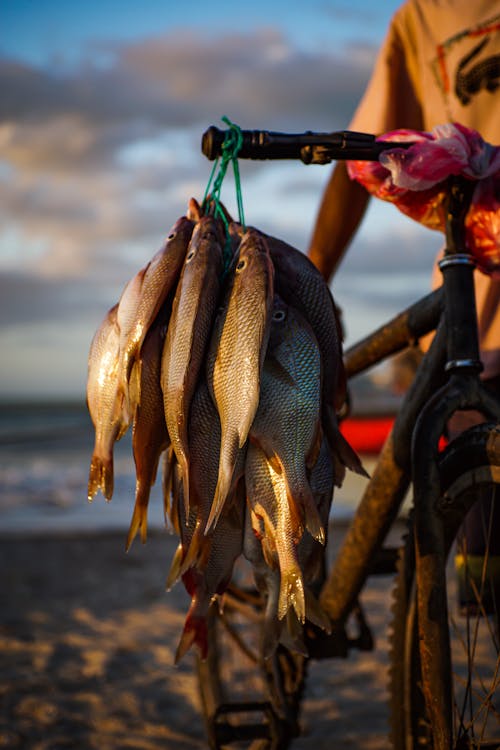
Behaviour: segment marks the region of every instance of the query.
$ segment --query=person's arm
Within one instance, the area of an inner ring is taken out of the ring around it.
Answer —
[[[363,186],[348,177],[345,162],[338,162],[326,187],[319,210],[307,255],[316,266],[327,281],[333,276],[346,250],[364,215],[370,196]]]

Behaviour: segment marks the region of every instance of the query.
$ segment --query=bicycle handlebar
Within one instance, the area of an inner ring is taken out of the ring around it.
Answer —
[[[263,130],[242,130],[242,146],[238,153],[238,158],[262,160],[296,159],[306,163],[325,164],[335,160],[356,160],[377,161],[380,154],[385,150],[396,148],[407,148],[414,144],[410,142],[376,141],[374,135],[349,131],[337,131],[329,133],[318,133],[309,131],[299,134],[282,133]],[[222,147],[228,131],[212,126],[203,133],[201,151],[211,161],[222,155]]]

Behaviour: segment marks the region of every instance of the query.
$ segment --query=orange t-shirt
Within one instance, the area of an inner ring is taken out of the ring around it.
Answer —
[[[458,122],[479,132],[484,140],[495,145],[500,144],[500,0],[407,0],[395,13],[377,59],[370,82],[349,126],[353,130],[378,134],[401,128],[430,131],[436,126],[451,122]],[[484,369],[483,378],[500,374],[500,283],[476,270],[476,299],[481,353]],[[434,271],[433,286],[441,284],[439,270]]]

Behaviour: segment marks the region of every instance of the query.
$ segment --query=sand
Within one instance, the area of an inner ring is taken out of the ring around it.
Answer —
[[[166,593],[164,583],[177,540],[157,530],[143,547],[137,540],[128,554],[124,554],[124,532],[6,535],[0,538],[0,604],[1,692],[0,747],[44,749],[75,748],[103,750],[172,748],[183,750],[207,747],[198,694],[194,656],[189,652],[177,667],[173,658],[189,602],[181,583]],[[301,717],[302,735],[292,743],[293,750],[320,750],[335,747],[380,750],[388,748],[387,669],[386,629],[390,618],[390,577],[372,578],[363,596],[377,643],[375,652],[353,652],[346,660],[326,660],[310,664]]]

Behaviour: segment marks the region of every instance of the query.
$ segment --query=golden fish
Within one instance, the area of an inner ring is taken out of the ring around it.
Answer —
[[[209,551],[202,570],[197,567],[191,567],[182,574],[183,583],[192,600],[178,646],[175,659],[176,664],[194,643],[199,650],[202,659],[206,659],[208,644],[207,617],[210,604],[215,596],[223,594],[231,579],[234,562],[242,551],[245,502],[244,495],[244,483],[240,482],[222,512],[216,527],[211,535]],[[195,525],[193,521],[194,515],[191,510],[188,524],[181,522],[183,545],[189,544],[189,536]],[[181,515],[184,508],[179,508]]]
[[[142,283],[130,323],[122,334],[120,355],[121,359],[120,376],[120,386],[125,394],[134,361],[138,356],[145,336],[170,292],[177,282],[193,229],[193,222],[184,216],[176,221],[170,232],[164,245],[155,255],[143,271]],[[131,403],[130,408],[132,412],[136,404]]]
[[[214,219],[207,216],[200,219],[193,232],[173,301],[172,310],[163,352],[161,381],[163,393],[165,418],[172,445],[181,468],[184,482],[184,500],[189,505],[189,466],[188,425],[189,408],[209,339],[218,297],[222,272],[222,252],[220,231]]]
[[[275,470],[262,450],[254,445],[250,444],[247,453],[245,472],[247,499],[251,514],[252,526],[256,535],[260,538],[265,561],[270,568],[280,567],[280,587],[277,614],[278,619],[283,619],[289,608],[293,607],[300,622],[305,623],[305,600],[303,578],[298,559],[294,525],[288,498],[285,477]]]
[[[244,446],[258,405],[262,367],[268,339],[272,307],[274,274],[266,242],[258,232],[249,229],[243,236],[231,270],[226,298],[214,329],[207,366],[208,381],[221,421],[221,444],[218,479],[211,510],[207,524],[207,530],[216,523],[229,492],[238,450]]]
[[[147,512],[151,487],[155,482],[160,455],[166,448],[169,442],[169,438],[163,412],[163,400],[160,382],[161,355],[166,332],[166,321],[164,316],[159,316],[146,335],[140,354],[140,383],[141,399],[134,416],[132,443],[136,472],[135,506],[126,544],[127,551],[138,531],[141,531],[141,541],[145,543],[147,535]]]
[[[119,332],[117,321],[117,304],[107,314],[97,331],[92,341],[89,354],[87,389],[87,404],[95,430],[95,443],[91,462],[88,485],[88,498],[90,502],[100,489],[108,502],[112,498],[114,484],[113,467],[113,450],[115,441],[120,439],[128,427],[128,420],[124,419],[123,403],[118,392]]]

